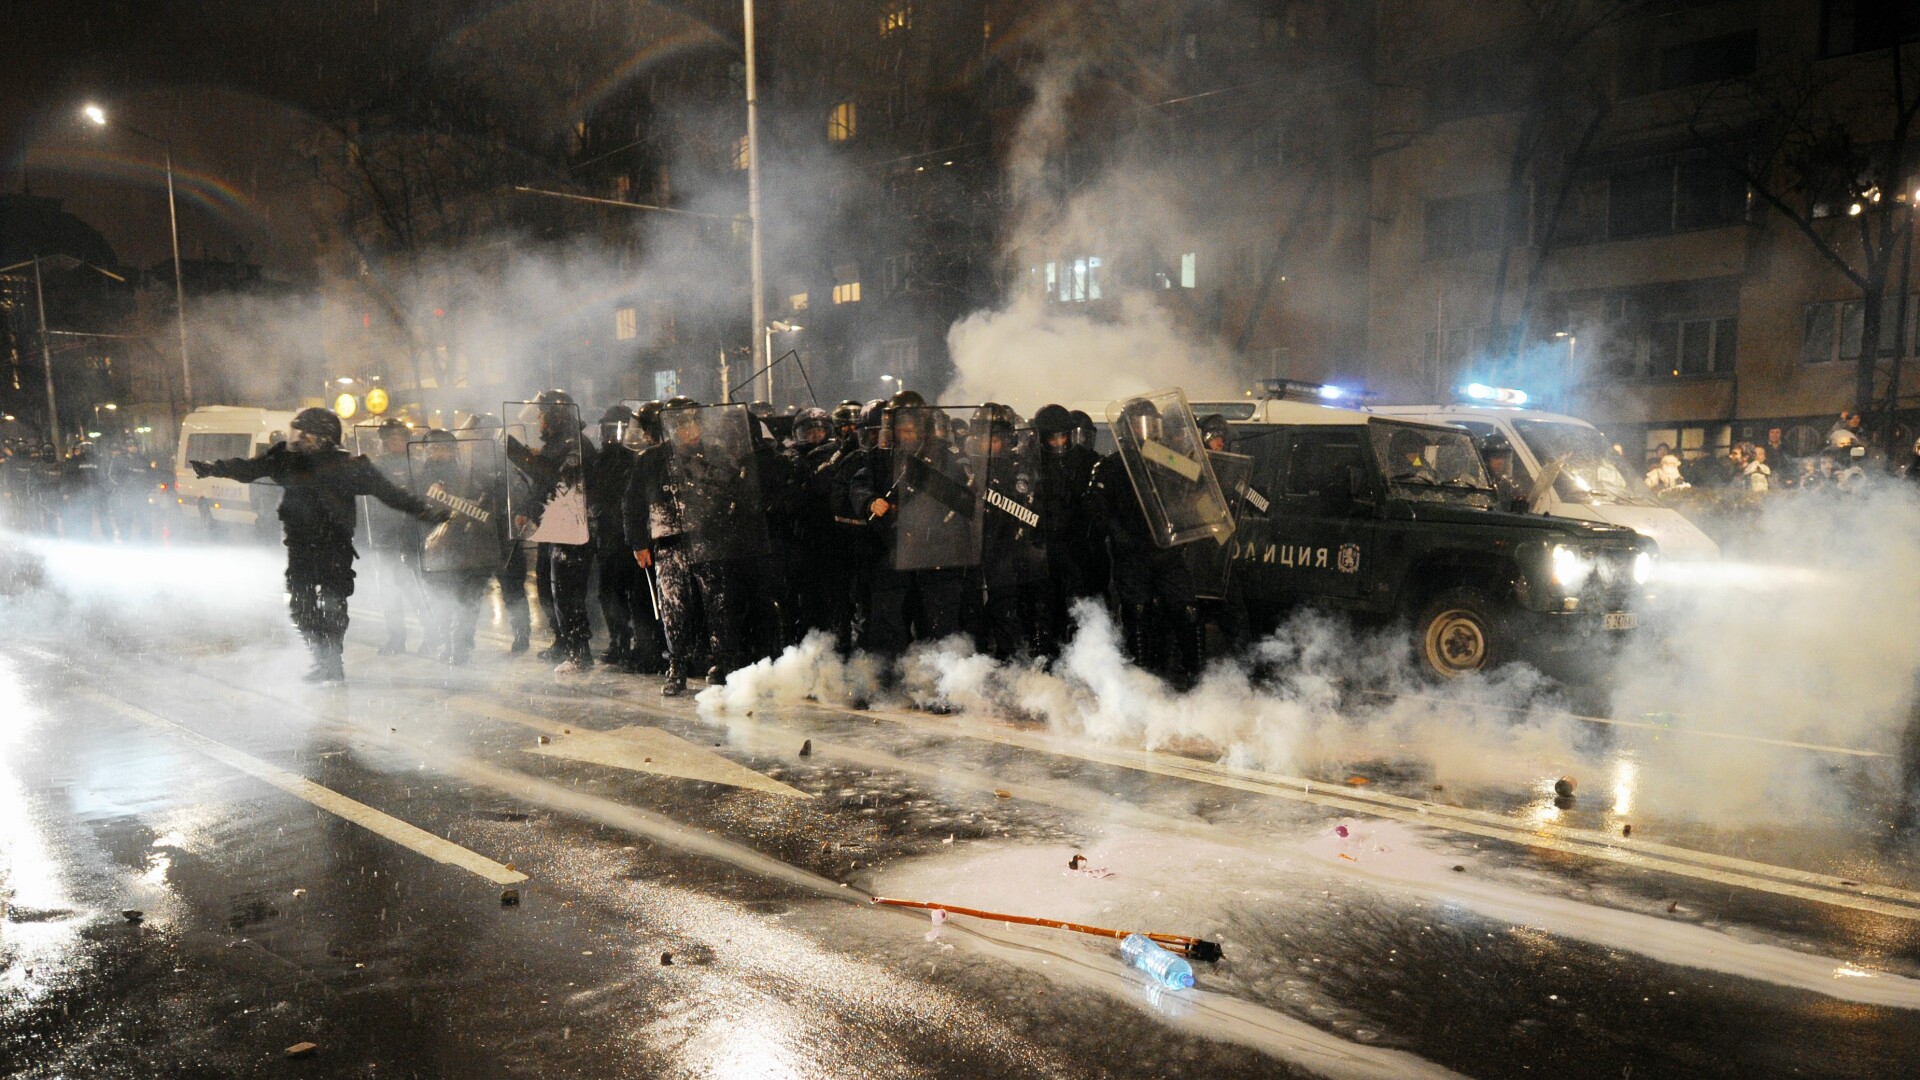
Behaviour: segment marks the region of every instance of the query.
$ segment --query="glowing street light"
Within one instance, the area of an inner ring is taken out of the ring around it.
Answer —
[[[102,106],[88,102],[81,110],[85,119],[98,127],[111,126],[162,145],[167,190],[172,257],[175,281],[177,322],[182,370],[182,391],[186,404],[191,408],[193,396],[187,338],[184,298],[184,285],[181,262],[170,138],[153,135],[110,118]]]

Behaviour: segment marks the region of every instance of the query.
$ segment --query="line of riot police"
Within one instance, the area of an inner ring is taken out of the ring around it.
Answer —
[[[757,415],[744,404],[703,405],[685,397],[606,408],[592,438],[569,394],[553,389],[421,439],[392,422],[365,429],[371,461],[390,481],[445,512],[439,521],[369,503],[366,516],[375,569],[387,602],[388,653],[405,649],[409,609],[428,630],[422,650],[464,664],[489,579],[497,579],[516,654],[531,647],[525,580],[529,568],[554,642],[539,655],[564,672],[591,668],[589,603],[596,600],[608,641],[597,662],[664,677],[663,694],[679,695],[695,677],[715,681],[818,630],[832,635],[842,650],[880,658],[882,688],[898,675],[896,662],[912,645],[964,634],[997,659],[1055,658],[1072,631],[1071,608],[1085,598],[1106,598],[1119,615],[1130,656],[1176,681],[1194,678],[1201,663],[1201,625],[1190,558],[1157,535],[1163,523],[1144,506],[1120,454],[1097,455],[1091,418],[1048,404],[1025,423],[1006,405],[939,407],[914,392],[781,418]]]

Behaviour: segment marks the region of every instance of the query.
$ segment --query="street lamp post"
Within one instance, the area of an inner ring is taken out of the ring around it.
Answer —
[[[33,260],[36,294],[48,411],[48,428],[57,457],[64,457],[64,444],[58,416],[41,269],[41,260],[37,255]]]
[[[176,310],[181,362],[183,399],[186,406],[191,410],[193,399],[184,302],[184,288],[177,219],[177,211],[170,139],[153,135],[117,120],[110,119],[102,107],[96,104],[87,104],[82,111],[86,119],[100,127],[112,126],[159,144],[162,148],[168,200],[170,235],[176,295]]]
[[[744,0],[743,20],[745,61],[744,73],[747,110],[747,156],[749,191],[751,316],[753,327],[767,327],[763,281],[762,217],[761,206],[761,166],[758,125],[755,8],[754,0]],[[766,371],[769,403],[774,401],[771,335],[769,331],[763,338],[765,343],[762,364]]]

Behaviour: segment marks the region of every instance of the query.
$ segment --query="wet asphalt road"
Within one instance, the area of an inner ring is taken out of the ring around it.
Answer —
[[[0,1075],[34,1077],[1437,1076],[1696,1077],[1920,1075],[1906,1060],[1920,1041],[1920,869],[1870,812],[1851,828],[1709,830],[1641,815],[1630,838],[1602,799],[1555,811],[1531,778],[1475,790],[1435,790],[1415,763],[1374,760],[1313,777],[1278,777],[1197,758],[1053,736],[1033,723],[798,701],[728,713],[659,698],[656,681],[604,672],[559,678],[487,629],[475,667],[454,672],[417,656],[375,659],[378,617],[358,600],[345,689],[309,689],[273,588],[276,552],[128,553],[112,568],[46,550],[46,575],[0,600]],[[872,893],[1202,936],[1225,946],[1189,993],[1157,993],[1100,938],[870,906]],[[217,568],[233,585],[210,597],[191,582]]]

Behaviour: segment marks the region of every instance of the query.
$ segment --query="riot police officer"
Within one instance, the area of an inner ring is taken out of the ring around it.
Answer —
[[[1104,534],[1095,531],[1096,517],[1088,507],[1089,491],[1098,455],[1076,440],[1073,416],[1060,404],[1047,404],[1036,412],[1032,422],[1039,445],[1039,507],[1047,561],[1047,614],[1040,648],[1048,655],[1056,655],[1071,624],[1071,606],[1082,598],[1100,595],[1104,590],[1104,576],[1096,583],[1094,566],[1105,566]]]
[[[707,412],[689,397],[675,397],[662,404],[661,419],[664,441],[640,452],[632,471],[624,505],[626,539],[637,565],[654,573],[669,659],[662,695],[676,696],[685,692],[704,639],[712,664],[708,678],[723,678],[735,666],[741,646],[741,598],[735,594],[732,563],[741,551],[765,550],[765,522],[758,509],[758,487],[752,476],[752,446],[711,446],[703,427]]]
[[[598,600],[610,641],[600,661],[625,668],[634,662],[636,642],[636,600],[647,603],[638,593],[642,585],[639,568],[625,551],[622,503],[636,454],[627,446],[636,417],[632,409],[620,403],[607,407],[599,421],[601,442],[586,482],[599,573]]]
[[[990,403],[982,407],[971,426],[977,450],[974,460],[985,480],[981,574],[984,591],[985,642],[991,655],[1003,660],[1039,654],[1047,638],[1048,603],[1046,542],[1034,456],[1017,438],[1016,417],[1009,407]]]
[[[1089,504],[1103,525],[1111,562],[1112,588],[1120,613],[1127,651],[1136,664],[1178,683],[1189,683],[1199,675],[1203,649],[1202,632],[1191,573],[1185,554],[1178,547],[1160,548],[1154,543],[1146,514],[1118,450],[1101,458],[1093,470]],[[1119,421],[1132,427],[1139,441],[1161,441],[1164,431],[1163,417],[1151,401],[1135,399],[1126,406]],[[1170,651],[1163,647],[1164,637],[1170,633],[1175,647]]]
[[[441,643],[440,628],[442,620],[433,617],[420,577],[419,550],[425,534],[409,516],[370,502],[366,507],[370,553],[388,639],[377,651],[383,656],[405,652],[407,635],[406,612],[411,606],[425,630],[422,654],[431,654]],[[403,488],[409,485],[408,443],[411,433],[408,425],[394,418],[382,421],[377,428],[379,453],[370,460],[392,485]]]
[[[573,399],[565,390],[541,390],[530,407],[538,424],[539,450],[533,450],[509,436],[506,456],[533,486],[529,505],[544,514],[569,498],[579,500],[581,514],[585,514],[584,477],[593,469],[594,446],[584,435]],[[590,532],[578,542],[540,541],[536,549],[537,591],[549,614],[555,639],[542,658],[555,660],[557,671],[570,672],[590,668],[593,663],[587,596],[592,570],[593,546]]]
[[[872,572],[867,649],[884,657],[898,657],[913,640],[936,641],[960,630],[967,568],[978,563],[979,523],[973,497],[975,480],[956,451],[936,433],[938,411],[928,407],[918,393],[908,390],[896,394],[886,409],[880,445],[866,452],[850,483],[853,504],[874,523],[878,561]]]
[[[337,415],[318,407],[303,410],[292,419],[293,441],[278,443],[256,457],[189,462],[198,477],[214,476],[246,482],[273,480],[285,490],[279,510],[288,557],[286,577],[292,621],[312,652],[314,668],[305,678],[310,682],[336,682],[345,680],[342,653],[348,622],[348,600],[354,589],[355,498],[365,495],[422,520],[439,522],[450,515],[391,483],[367,458],[352,455],[340,447],[342,428]]]

